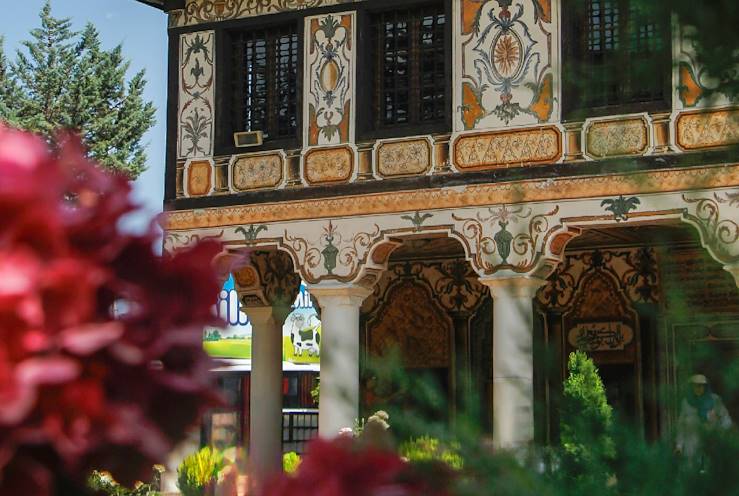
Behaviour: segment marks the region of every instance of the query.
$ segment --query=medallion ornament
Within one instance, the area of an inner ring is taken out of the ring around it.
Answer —
[[[553,77],[557,72],[558,37],[551,34],[558,29],[551,21],[559,16],[551,13],[559,4],[550,0],[459,0],[456,22],[460,23],[460,43],[457,49],[461,67],[460,82],[459,120],[454,123],[457,131],[552,122],[558,115],[557,81]]]
[[[634,331],[630,326],[622,322],[616,321],[610,321],[606,322],[597,322],[579,323],[570,328],[568,332],[568,341],[571,347],[590,352],[597,351],[605,351],[624,350],[625,346],[629,344],[633,341]]]

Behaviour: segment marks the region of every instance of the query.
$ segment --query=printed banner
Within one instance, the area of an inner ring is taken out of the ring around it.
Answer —
[[[214,309],[217,315],[228,324],[225,328],[206,327],[203,336],[203,345],[206,352],[214,358],[243,359],[251,359],[252,327],[248,315],[242,310],[235,287],[233,276],[230,276],[224,285]],[[319,364],[320,358],[321,324],[307,288],[302,283],[291,312],[283,325],[283,361],[299,364]]]

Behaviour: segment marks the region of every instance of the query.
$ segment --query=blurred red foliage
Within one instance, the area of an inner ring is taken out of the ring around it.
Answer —
[[[455,474],[445,465],[440,463],[425,467],[415,466],[405,461],[396,453],[362,445],[350,437],[341,436],[331,441],[316,439],[312,441],[296,472],[291,475],[281,474],[267,484],[262,496],[446,496],[450,494],[450,490]]]
[[[153,227],[144,235],[123,234],[118,227],[120,219],[133,210],[128,179],[102,171],[86,159],[78,139],[69,136],[55,153],[38,137],[0,127],[0,494],[32,496],[59,493],[58,480],[81,484],[91,469],[109,470],[124,484],[146,477],[153,464],[161,461],[205,409],[217,402],[209,383],[208,360],[202,349],[202,327],[217,323],[211,309],[220,286],[210,263],[220,248],[212,242],[162,258],[151,250],[157,235]]]

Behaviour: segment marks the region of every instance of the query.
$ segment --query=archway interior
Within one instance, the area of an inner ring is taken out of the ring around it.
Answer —
[[[696,232],[688,226],[667,223],[624,227],[594,227],[586,229],[568,244],[563,260],[534,299],[538,317],[536,325],[535,389],[537,398],[537,435],[544,441],[557,442],[559,401],[568,353],[578,349],[585,350],[595,361],[605,385],[608,398],[618,417],[642,428],[648,440],[669,435],[675,424],[688,378],[697,373],[708,375],[715,392],[723,396],[733,418],[739,418],[739,397],[729,391],[723,372],[732,361],[739,359],[739,292],[732,276],[702,248]]]
[[[480,423],[489,429],[491,410],[492,313],[487,289],[481,284],[465,256],[464,248],[457,240],[441,235],[420,234],[403,240],[390,256],[387,267],[370,296],[363,302],[361,327],[362,357],[362,411],[366,415],[379,408],[405,406],[423,410],[425,405],[419,405],[407,385],[419,380],[430,382],[439,397],[436,409],[418,412],[441,419],[453,418],[464,397],[473,394],[479,396],[482,405]],[[393,380],[393,373],[381,373],[375,367],[378,358],[394,356],[393,365],[406,377],[405,386]],[[475,318],[485,301],[489,305],[483,312],[485,319]]]

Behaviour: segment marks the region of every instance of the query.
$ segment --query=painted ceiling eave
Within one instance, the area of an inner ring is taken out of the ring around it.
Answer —
[[[145,4],[156,8],[161,10],[165,10],[165,1],[163,0],[136,0],[137,2]]]

